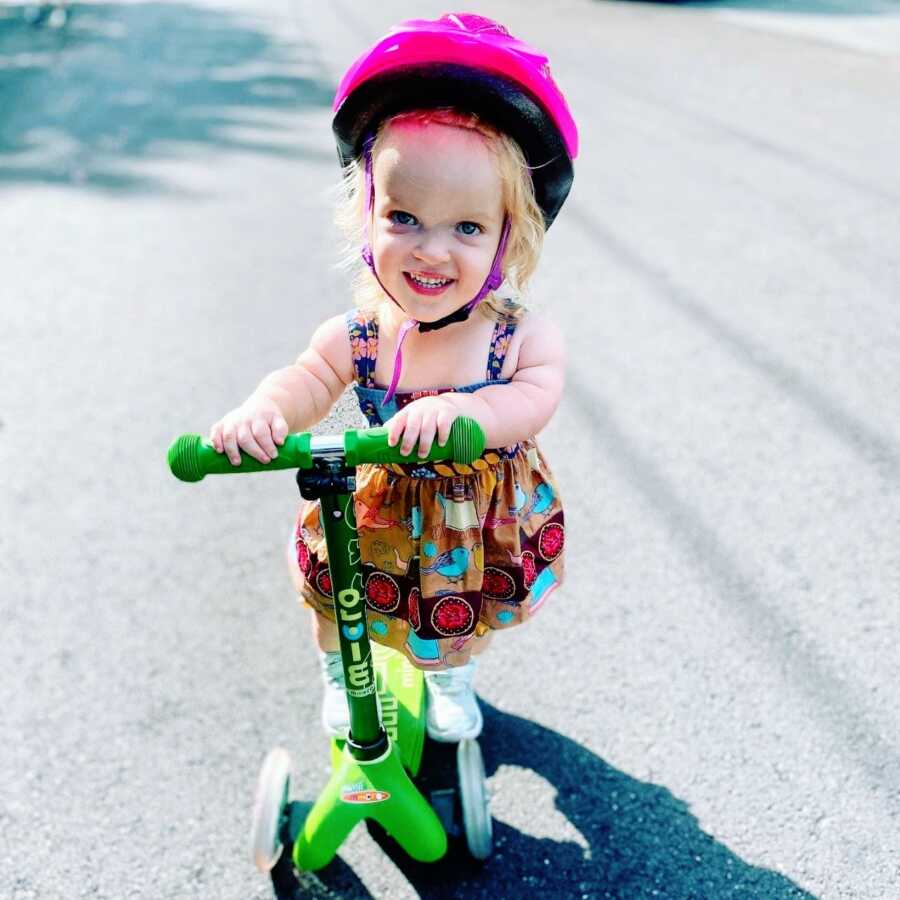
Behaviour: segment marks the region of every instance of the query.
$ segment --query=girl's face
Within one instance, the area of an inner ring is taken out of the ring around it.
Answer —
[[[372,229],[372,250],[379,279],[408,315],[422,322],[436,321],[473,299],[488,276],[503,226],[502,183],[493,158],[481,135],[471,130],[447,125],[407,121],[390,124],[373,165],[375,196]]]

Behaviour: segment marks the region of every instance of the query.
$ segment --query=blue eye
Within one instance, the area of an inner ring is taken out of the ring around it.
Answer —
[[[474,222],[468,221],[458,223],[457,230],[462,234],[466,236],[474,236],[482,232],[481,226]]]
[[[413,215],[403,211],[398,210],[390,212],[389,218],[392,223],[403,226],[412,226],[418,224],[416,219]]]

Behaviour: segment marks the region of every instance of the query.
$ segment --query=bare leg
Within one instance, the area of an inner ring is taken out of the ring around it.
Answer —
[[[473,637],[471,644],[471,651],[472,655],[477,655],[485,651],[493,638],[494,630],[486,631],[481,637]]]
[[[319,649],[324,652],[331,652],[339,650],[339,640],[335,623],[326,617],[310,609],[311,617],[311,624],[314,639]]]
[[[480,636],[473,636],[466,644],[464,648],[464,652],[448,652],[445,657],[446,666],[438,667],[429,667],[427,671],[441,671],[466,664],[470,659],[470,653],[472,657],[485,651],[493,638],[493,631],[489,630]]]

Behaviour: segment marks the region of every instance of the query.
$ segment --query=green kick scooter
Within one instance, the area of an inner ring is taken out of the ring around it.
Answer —
[[[411,780],[419,774],[425,741],[425,685],[422,671],[412,666],[402,653],[369,642],[353,497],[357,464],[422,462],[415,453],[405,456],[388,444],[386,427],[347,431],[342,435],[314,436],[308,433],[289,435],[273,460],[265,465],[242,453],[242,463],[236,467],[198,435],[182,435],[169,447],[168,460],[172,474],[184,481],[198,481],[208,474],[225,474],[295,468],[302,497],[320,499],[350,716],[350,732],[346,741],[331,740],[332,777],[302,822],[301,804],[289,800],[291,762],[287,750],[275,747],[266,757],[258,779],[251,836],[255,865],[264,873],[274,869],[285,847],[290,848],[293,866],[302,871],[326,867],[354,826],[365,818],[376,821],[414,860],[431,863],[446,855],[449,835],[464,834],[469,853],[476,859],[485,860],[492,851],[492,829],[482,756],[476,740],[461,740],[456,749],[456,787],[430,791],[431,804]],[[427,460],[470,464],[484,452],[484,435],[476,421],[461,417],[454,422],[446,446],[433,445]]]

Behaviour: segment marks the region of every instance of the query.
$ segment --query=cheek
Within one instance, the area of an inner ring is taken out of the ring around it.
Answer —
[[[382,232],[376,234],[373,246],[373,252],[377,261],[381,261],[387,263],[394,263],[406,257],[407,250],[405,241],[400,237],[388,233]]]
[[[375,240],[372,246],[372,252],[375,257],[375,264],[384,267],[389,267],[396,264],[399,259],[405,254],[394,236],[382,234],[375,236]]]
[[[459,254],[459,258],[467,273],[472,277],[486,278],[491,266],[493,259],[493,248],[479,247],[464,247]]]

